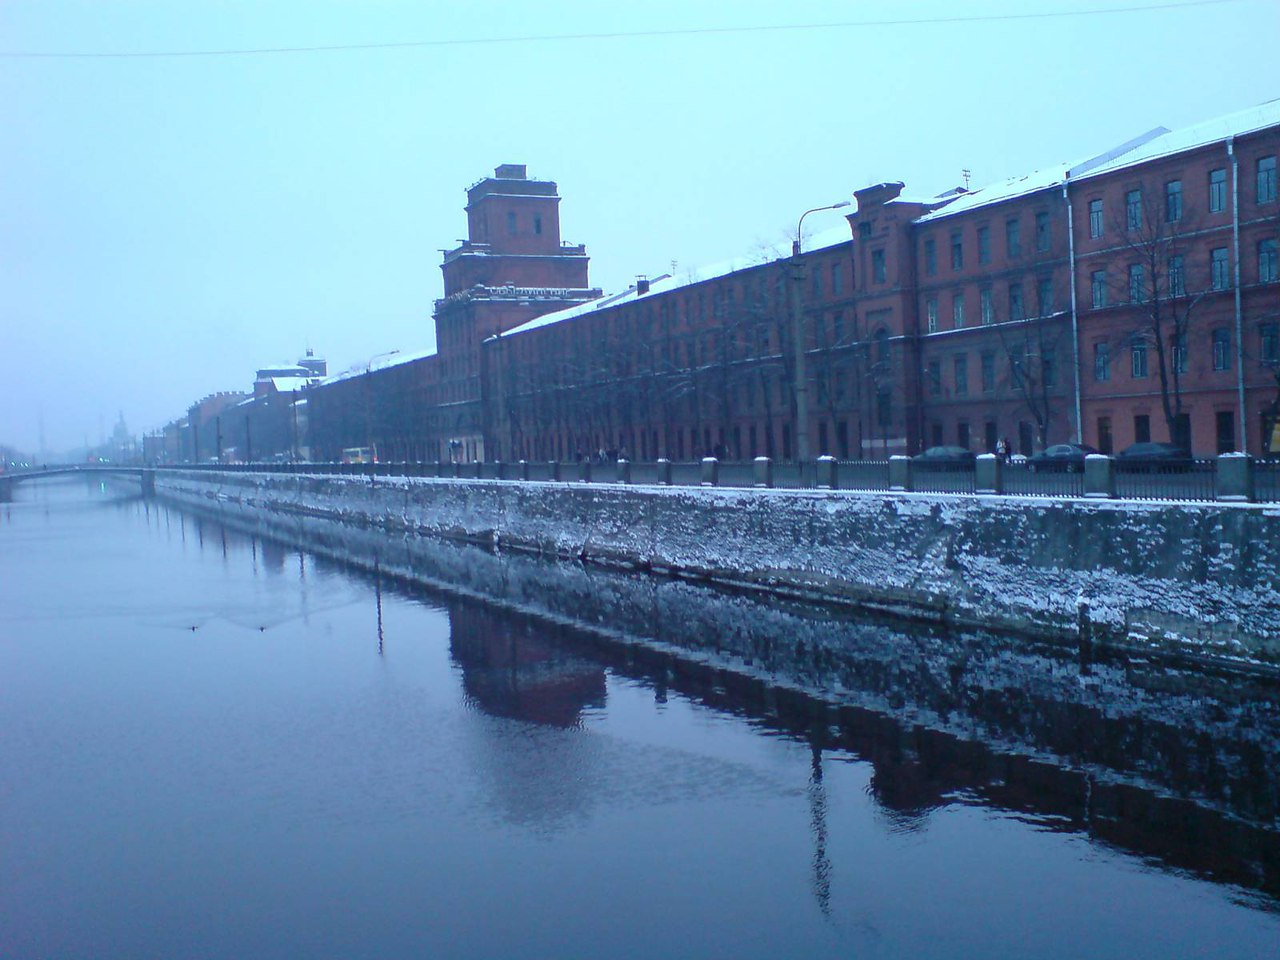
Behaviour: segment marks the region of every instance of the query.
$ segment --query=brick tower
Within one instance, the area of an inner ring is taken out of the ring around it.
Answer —
[[[503,164],[467,190],[468,238],[443,256],[444,297],[435,302],[434,319],[444,398],[457,405],[447,428],[452,442],[459,443],[477,459],[486,459],[481,411],[480,344],[484,340],[543,314],[565,309],[599,297],[602,291],[588,287],[588,259],[585,246],[562,243],[559,219],[559,197],[556,182],[529,179],[524,164]],[[498,455],[489,449],[488,458]]]

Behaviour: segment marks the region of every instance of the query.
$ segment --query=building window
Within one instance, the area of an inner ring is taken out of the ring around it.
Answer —
[[[1256,199],[1259,204],[1276,201],[1277,197],[1277,159],[1275,155],[1258,158],[1256,169]]]
[[[1048,251],[1050,247],[1050,217],[1048,212],[1042,212],[1035,213],[1036,237],[1036,247],[1037,251],[1042,252]]]
[[[951,256],[952,270],[958,271],[963,269],[963,254],[962,235],[958,230],[950,234]]]
[[[1171,364],[1175,373],[1182,374],[1187,373],[1188,357],[1187,343],[1185,334],[1176,334],[1170,337],[1170,348]]]
[[[991,241],[990,228],[987,226],[980,226],[977,231],[978,241],[978,259],[980,264],[989,264],[991,261]]]
[[[1136,340],[1131,347],[1131,376],[1136,379],[1148,377],[1148,363],[1147,346],[1144,340]]]
[[[953,325],[955,329],[963,328],[965,324],[964,299],[962,293],[956,293],[953,297],[952,309],[953,317]]]
[[[1224,211],[1226,207],[1226,172],[1223,167],[1210,172],[1209,179],[1209,210],[1213,213],[1219,213]]]
[[[1126,228],[1130,231],[1135,231],[1142,228],[1142,194],[1140,188],[1126,192]]]
[[[981,323],[985,325],[993,324],[994,318],[994,310],[992,296],[992,292],[990,288],[984,288],[980,290],[980,311]]]
[[[1009,218],[1005,222],[1007,255],[1011,260],[1021,256],[1020,220],[1016,218]]]
[[[871,255],[872,259],[872,268],[873,282],[878,283],[886,283],[886,274],[885,250],[873,250]]]
[[[1057,375],[1056,350],[1053,346],[1045,346],[1042,350],[1041,364],[1042,372],[1042,382],[1045,387],[1056,387]]]
[[[1184,262],[1181,254],[1169,258],[1167,264],[1168,289],[1170,297],[1181,297],[1186,295]]]
[[[1259,357],[1261,362],[1268,365],[1274,364],[1280,361],[1280,327],[1274,323],[1268,323],[1260,326],[1260,344]]]
[[[533,220],[534,226],[534,233],[538,235],[542,235],[542,221],[541,216],[535,215]]]
[[[967,371],[967,358],[963,356],[958,356],[954,358],[954,392],[956,396],[967,396],[968,392]]]
[[[981,371],[982,389],[984,393],[992,393],[995,389],[995,352],[988,351],[981,354]]]
[[[1143,264],[1132,264],[1128,266],[1129,300],[1134,303],[1146,301],[1145,278],[1145,270]]]
[[[1025,316],[1023,292],[1023,287],[1021,282],[1013,282],[1009,284],[1008,296],[1009,298],[1009,318],[1012,320],[1022,320]]]
[[[1182,217],[1182,180],[1173,180],[1166,183],[1166,193],[1165,216],[1166,222],[1173,223],[1180,221]]]
[[[1275,282],[1280,279],[1280,256],[1278,256],[1278,241],[1275,237],[1262,240],[1258,245],[1258,278],[1261,283]]]
[[[515,212],[507,212],[507,226],[509,234],[515,234],[517,231],[517,220]]]
[[[927,276],[934,276],[937,270],[936,243],[934,239],[930,238],[925,240],[923,245],[925,266],[925,271]]]
[[[941,381],[941,368],[940,361],[936,360],[930,360],[927,367],[928,379],[928,387],[930,396],[936,397],[941,395],[942,390]]]
[[[1111,376],[1111,362],[1109,344],[1105,342],[1095,342],[1094,347],[1094,376],[1096,381],[1103,382],[1109,381]]]
[[[938,329],[938,302],[936,298],[932,298],[927,301],[926,306],[927,333],[936,333]]]
[[[1230,282],[1228,264],[1228,252],[1226,247],[1212,249],[1211,254],[1211,286],[1213,290],[1224,290],[1229,288]]]
[[[1103,236],[1104,227],[1103,218],[1103,201],[1099,199],[1090,200],[1089,207],[1089,217],[1090,237],[1095,239]]]
[[[1051,278],[1047,277],[1038,279],[1037,286],[1038,314],[1043,317],[1050,315],[1053,311],[1053,283]]]
[[[886,365],[890,362],[890,337],[887,329],[882,327],[875,332],[874,337],[876,344],[876,354],[877,364]]]
[[[1107,306],[1107,279],[1105,270],[1099,270],[1091,272],[1091,282],[1092,304],[1093,308],[1101,308]]]
[[[811,293],[813,298],[817,299],[822,297],[822,274],[820,269],[815,266],[811,275]],[[873,264],[876,256],[873,252]],[[881,259],[884,255],[881,251]]]
[[[1135,442],[1140,443],[1150,442],[1150,420],[1149,415],[1145,414],[1134,415],[1134,436]]]
[[[841,264],[835,263],[831,265],[831,287],[833,296],[839,296],[842,292],[842,279]]]
[[[1212,334],[1212,354],[1213,370],[1218,371],[1227,371],[1230,366],[1230,334],[1228,328],[1215,328]]]

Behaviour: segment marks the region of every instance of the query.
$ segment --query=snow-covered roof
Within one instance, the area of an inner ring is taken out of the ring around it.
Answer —
[[[436,347],[432,347],[413,352],[404,352],[397,350],[380,353],[363,363],[358,363],[343,371],[320,380],[319,383],[323,385],[331,384],[373,372],[379,371],[424,359],[436,355]]]
[[[1255,106],[1174,131],[1165,131],[1159,136],[1103,164],[1084,171],[1072,171],[1073,179],[1080,175],[1091,177],[1108,173],[1128,166],[1195,149],[1218,142],[1224,142],[1230,137],[1239,137],[1280,124],[1280,99],[1274,99]]]
[[[1133,165],[1176,154],[1280,124],[1280,100],[1274,100],[1175,131],[1157,127],[1109,150],[1081,160],[1051,165],[1037,171],[963,193],[939,209],[917,219],[915,223],[925,223],[1061,185],[1069,179],[1073,182],[1103,175]]]
[[[781,250],[767,250],[724,260],[705,267],[680,267],[675,275],[663,274],[650,280],[648,293],[640,294],[634,284],[623,291],[562,310],[542,315],[505,332],[503,337],[526,332],[559,323],[622,304],[691,286],[741,271],[771,263],[785,257]],[[807,254],[851,241],[852,237],[848,224],[842,220],[841,225],[807,236],[802,247]]]
[[[273,387],[277,392],[284,393],[294,392],[303,390],[309,383],[313,382],[314,378],[303,376],[293,376],[289,377],[273,377],[269,378]]]

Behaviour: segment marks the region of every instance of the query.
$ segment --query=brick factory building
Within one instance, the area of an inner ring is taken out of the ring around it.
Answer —
[[[436,349],[410,355],[387,354],[329,380],[309,395],[313,456],[335,460],[345,447],[372,447],[383,459],[470,460],[495,458],[480,389],[481,342],[531,318],[597,298],[602,291],[588,287],[588,258],[584,246],[561,242],[558,190],[554,182],[529,179],[524,165],[505,164],[467,189],[468,238],[443,255],[444,295],[435,305]]]
[[[305,389],[306,441],[290,432],[289,447],[334,460],[348,447],[370,447],[384,460],[571,459],[596,455],[687,460],[711,454],[729,458],[817,456],[878,459],[947,443],[987,452],[1003,437],[1013,452],[1031,453],[1047,444],[1077,439],[1109,452],[1146,439],[1173,440],[1203,456],[1227,451],[1280,452],[1280,262],[1276,163],[1280,148],[1280,100],[1175,132],[1158,128],[1106,152],[983,188],[921,198],[894,181],[858,189],[848,223],[814,237],[800,256],[748,259],[641,279],[624,292],[606,297],[589,284],[586,249],[561,241],[557,185],[529,178],[523,165],[505,164],[467,190],[468,238],[443,254],[444,295],[435,303],[436,349],[382,355]],[[189,412],[204,457],[217,447],[216,425],[200,404]],[[260,426],[255,451],[268,440]]]
[[[1013,450],[1028,454],[1048,443],[1079,439],[1110,452],[1145,439],[1172,440],[1204,456],[1237,449],[1276,452],[1280,303],[1276,158],[1280,151],[1280,101],[1176,132],[1158,128],[1104,153],[986,188],[925,198],[907,196],[900,182],[859,189],[844,239],[827,235],[797,263],[782,259],[642,281],[624,293],[540,317],[490,337],[483,350],[487,448],[507,457],[573,458],[605,450],[640,458],[796,456],[798,445],[794,303],[802,315],[807,428],[813,454],[880,457],[947,443],[989,452],[1005,437]]]

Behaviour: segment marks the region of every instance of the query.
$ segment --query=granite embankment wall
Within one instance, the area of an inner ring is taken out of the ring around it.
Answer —
[[[859,603],[925,620],[1014,630],[1038,636],[1076,640],[1084,608],[1086,628],[1096,641],[1151,645],[1180,652],[1280,664],[1280,506],[1169,504],[910,494],[676,488],[558,483],[254,474],[167,470],[155,473],[156,496],[291,529],[305,518],[333,520],[403,536],[425,534],[628,567],[638,567],[817,598]]]

